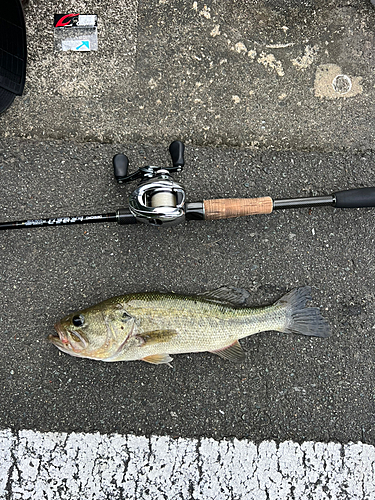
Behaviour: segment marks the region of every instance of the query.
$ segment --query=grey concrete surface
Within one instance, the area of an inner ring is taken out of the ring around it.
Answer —
[[[0,120],[3,134],[38,139],[50,138],[100,142],[163,142],[165,137],[178,137],[190,144],[286,150],[312,150],[327,151],[347,149],[366,150],[372,148],[374,137],[374,31],[375,11],[368,0],[277,0],[223,1],[121,0],[114,2],[74,1],[55,2],[34,0],[26,10],[29,46],[28,78],[24,95]],[[98,14],[99,51],[90,53],[53,53],[53,14],[59,9],[63,12],[75,11]]]
[[[0,428],[154,435],[223,437],[304,441],[308,440],[375,443],[374,400],[374,213],[372,209],[339,211],[329,208],[280,212],[267,216],[207,223],[193,222],[169,229],[104,224],[1,232],[0,236],[1,268],[0,334],[2,339]],[[189,200],[270,195],[277,198],[329,193],[336,190],[374,185],[374,11],[371,3],[359,0],[190,2],[120,0],[116,2],[58,2],[34,0],[26,11],[29,51],[28,79],[24,95],[0,118],[0,220],[107,212],[126,204],[131,187],[119,187],[112,178],[111,157],[122,150],[130,156],[132,170],[145,164],[166,164],[168,143],[177,138],[187,142],[185,171],[176,177],[185,185]],[[293,287],[311,284],[315,301],[332,325],[332,337],[326,341],[268,332],[243,341],[248,360],[242,365],[232,365],[210,354],[176,356],[172,368],[135,363],[104,364],[64,356],[45,341],[56,320],[67,313],[111,296],[132,291],[155,290],[197,293],[226,284],[249,288],[253,305],[271,303]],[[99,15],[99,51],[94,53],[53,53],[53,13],[73,10]]]

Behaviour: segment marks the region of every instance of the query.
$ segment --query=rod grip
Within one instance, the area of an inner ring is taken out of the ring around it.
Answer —
[[[243,198],[222,199],[204,200],[205,220],[213,220],[231,218],[251,215],[266,214],[270,214],[273,210],[273,201],[271,197],[262,197],[258,198],[249,198],[241,199]]]
[[[375,207],[375,187],[368,187],[366,188],[361,188],[342,191],[333,194],[335,195],[336,201],[334,206],[338,208],[356,208]]]

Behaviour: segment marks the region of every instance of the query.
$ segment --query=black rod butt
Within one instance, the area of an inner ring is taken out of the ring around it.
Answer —
[[[338,208],[356,208],[375,207],[375,187],[368,187],[366,188],[353,189],[344,191],[337,192],[334,194],[336,201],[334,206]]]

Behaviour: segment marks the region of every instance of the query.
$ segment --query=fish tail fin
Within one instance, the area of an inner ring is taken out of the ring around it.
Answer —
[[[278,306],[283,306],[286,310],[286,320],[284,328],[281,330],[285,333],[296,333],[309,336],[328,337],[330,333],[330,327],[328,322],[322,316],[319,308],[315,307],[306,307],[306,302],[311,300],[311,288],[307,286],[293,290],[282,297],[276,304]]]

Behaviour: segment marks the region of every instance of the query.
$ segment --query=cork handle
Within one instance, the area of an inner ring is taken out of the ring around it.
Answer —
[[[205,219],[208,220],[223,219],[244,216],[262,214],[270,214],[273,210],[273,202],[271,197],[260,197],[262,198],[243,199],[239,198],[227,199],[204,200]]]

